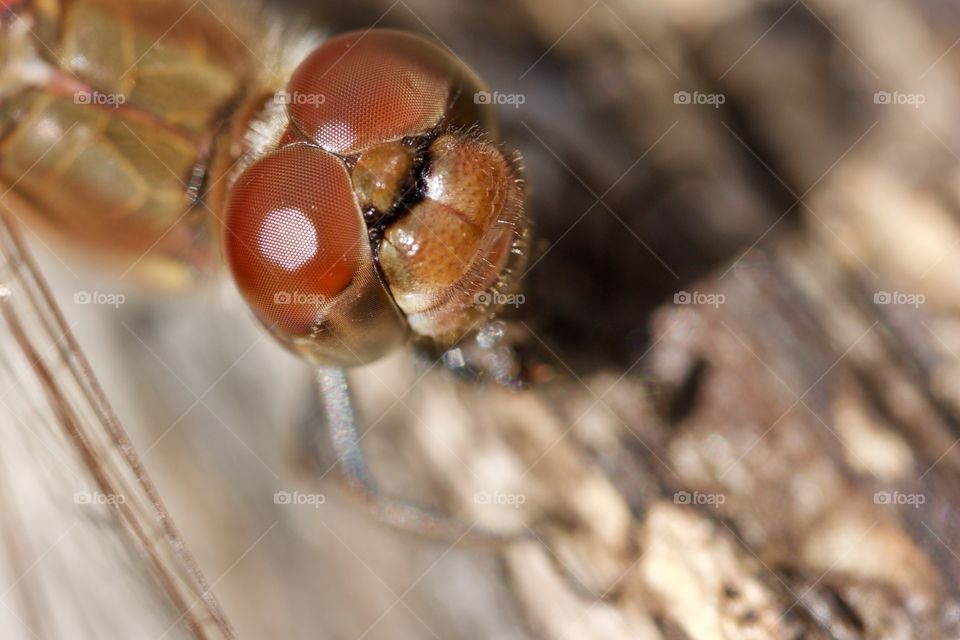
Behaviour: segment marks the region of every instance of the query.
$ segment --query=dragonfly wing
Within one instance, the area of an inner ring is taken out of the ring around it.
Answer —
[[[17,629],[17,637],[178,637],[229,638],[235,636],[114,414],[12,222],[6,216],[0,217],[0,427],[4,446],[0,450],[0,566],[6,591],[0,593],[0,617],[6,629]],[[88,588],[93,579],[97,589]]]

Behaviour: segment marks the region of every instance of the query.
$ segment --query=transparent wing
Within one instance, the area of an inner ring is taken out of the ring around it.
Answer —
[[[19,237],[15,223],[0,216],[0,468],[0,621],[6,638],[196,637],[201,638],[229,638],[235,636],[111,409],[36,266]]]

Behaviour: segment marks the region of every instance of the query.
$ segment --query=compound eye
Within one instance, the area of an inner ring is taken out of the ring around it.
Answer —
[[[377,357],[401,335],[404,328],[373,268],[371,252],[347,171],[340,160],[322,150],[299,144],[283,148],[255,162],[235,181],[227,207],[224,235],[226,257],[238,288],[257,316],[281,341],[315,359],[353,364]],[[375,322],[385,322],[387,328],[378,335],[383,345],[374,344],[362,332]]]
[[[353,154],[372,145],[422,133],[435,126],[449,113],[460,124],[478,124],[482,127],[494,127],[492,112],[479,108],[462,122],[464,110],[451,102],[474,102],[474,94],[482,89],[482,83],[470,70],[443,49],[414,35],[390,30],[374,30],[347,33],[330,40],[310,54],[296,69],[288,85],[288,110],[293,124],[306,138],[331,152],[344,155]]]
[[[251,166],[235,183],[227,213],[225,237],[227,258],[239,288],[262,321],[290,334],[306,335],[317,321],[315,311],[345,289],[353,279],[359,264],[364,241],[347,173],[337,159],[321,151],[303,146],[290,146],[265,157]]]

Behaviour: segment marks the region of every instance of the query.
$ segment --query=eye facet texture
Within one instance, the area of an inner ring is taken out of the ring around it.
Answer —
[[[332,39],[309,55],[296,70],[288,86],[290,101],[288,106],[291,120],[304,136],[325,149],[338,154],[352,154],[370,145],[422,133],[437,123],[446,111],[455,78],[447,52],[421,38],[396,31],[373,31],[348,33]]]
[[[290,334],[301,335],[307,334],[318,319],[317,313],[350,285],[361,261],[360,254],[369,251],[347,171],[339,159],[320,150],[293,144],[262,158],[240,176],[233,188],[227,211],[225,238],[227,258],[238,286],[256,313],[265,323]]]
[[[399,346],[407,338],[408,328],[376,271],[371,248],[345,164],[341,159],[319,148],[296,144],[283,147],[251,164],[235,181],[227,207],[224,243],[227,260],[239,289],[254,312],[277,339],[312,362],[350,366],[373,361]]]

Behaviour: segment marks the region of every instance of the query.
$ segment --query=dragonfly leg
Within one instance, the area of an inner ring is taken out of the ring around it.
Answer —
[[[316,375],[321,398],[322,413],[342,479],[352,495],[359,498],[378,521],[399,529],[428,537],[483,546],[497,547],[514,542],[534,539],[530,532],[502,533],[418,506],[403,499],[384,495],[374,482],[360,444],[360,436],[348,381],[343,369],[336,367],[319,367]]]

